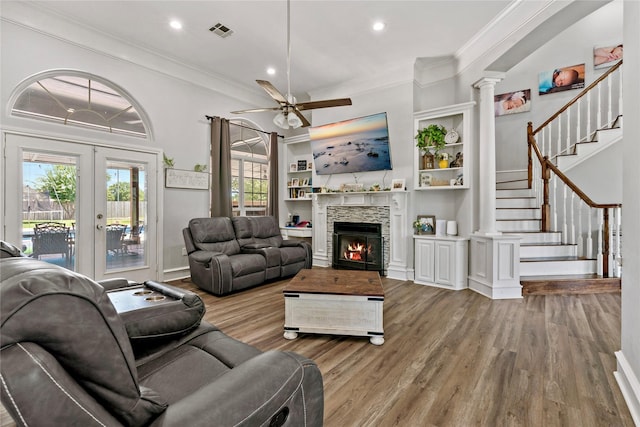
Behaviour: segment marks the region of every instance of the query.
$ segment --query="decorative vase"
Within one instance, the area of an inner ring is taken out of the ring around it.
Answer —
[[[448,166],[448,161],[449,160],[443,159],[439,161],[439,168],[442,169],[447,168]]]

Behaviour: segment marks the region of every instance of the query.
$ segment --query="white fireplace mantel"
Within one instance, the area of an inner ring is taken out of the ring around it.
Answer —
[[[402,280],[408,280],[407,253],[408,232],[407,213],[407,191],[381,191],[379,192],[313,193],[313,266],[328,267],[332,262],[332,254],[328,251],[330,235],[328,235],[327,208],[331,206],[352,207],[374,207],[389,206],[389,257],[387,265],[387,277]],[[367,222],[365,217],[362,222]]]

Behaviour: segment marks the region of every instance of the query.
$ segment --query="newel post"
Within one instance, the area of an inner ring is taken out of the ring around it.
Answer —
[[[603,250],[602,269],[603,267],[602,275],[605,279],[609,277],[609,264],[610,244],[609,221],[609,208],[603,208],[603,237],[602,235],[603,243]]]
[[[549,191],[550,169],[548,166],[548,156],[545,156],[541,164],[541,177],[543,181],[543,203],[541,207],[541,231],[546,232],[550,231],[551,227],[551,220],[549,198]]]
[[[533,129],[532,122],[528,122],[527,129],[527,134],[528,156],[528,188],[530,189],[532,188],[533,172],[533,168],[532,149],[531,140],[533,136]]]

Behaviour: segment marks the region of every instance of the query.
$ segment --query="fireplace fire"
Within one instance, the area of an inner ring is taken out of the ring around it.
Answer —
[[[332,267],[339,269],[348,269],[369,270],[380,271],[382,274],[384,269],[383,254],[383,240],[381,234],[381,224],[366,223],[334,222],[333,247],[333,260]]]

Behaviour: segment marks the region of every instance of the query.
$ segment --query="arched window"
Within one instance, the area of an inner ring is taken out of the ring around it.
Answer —
[[[135,103],[122,89],[102,78],[86,73],[69,70],[57,70],[39,74],[26,80],[18,87],[11,112],[12,115],[53,122],[142,138],[147,138],[149,134],[148,120],[143,120],[140,108],[136,108]]]
[[[266,140],[262,133],[249,129],[245,126],[251,127],[250,123],[245,123],[241,120],[232,120],[230,124],[232,191],[232,210],[234,216],[261,216],[266,215],[267,200],[269,184],[269,170],[268,165],[269,157]]]

